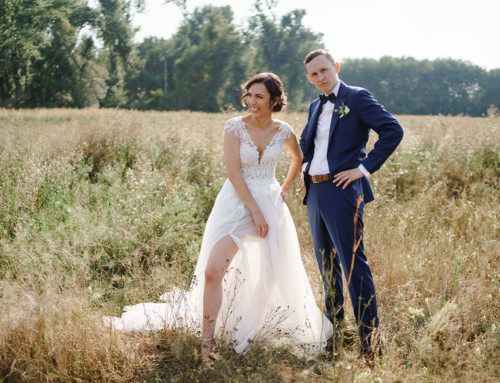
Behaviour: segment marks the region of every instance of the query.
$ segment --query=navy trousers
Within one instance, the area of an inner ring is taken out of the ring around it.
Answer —
[[[344,318],[344,297],[342,275],[343,270],[346,281],[350,281],[348,288],[356,320],[359,327],[359,333],[363,348],[370,348],[370,335],[378,326],[377,306],[375,294],[375,288],[370,268],[364,252],[362,236],[363,232],[363,201],[357,206],[357,201],[362,192],[362,182],[358,179],[343,189],[334,185],[331,181],[322,183],[310,183],[306,204],[309,223],[318,264],[323,280],[325,292],[326,316],[336,325],[340,325]],[[353,250],[360,239],[359,245],[354,253],[354,264],[352,264]]]

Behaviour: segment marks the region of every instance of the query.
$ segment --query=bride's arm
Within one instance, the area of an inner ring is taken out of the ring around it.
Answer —
[[[290,188],[297,176],[301,167],[303,156],[296,136],[293,132],[287,140],[285,140],[284,145],[290,153],[292,157],[287,176],[284,181],[282,185],[282,191],[281,194],[284,201],[286,197]]]
[[[246,183],[241,174],[241,164],[239,152],[239,141],[234,131],[224,133],[224,158],[227,175],[237,193],[242,201],[250,211],[251,213],[259,236],[263,238],[268,234],[268,226],[259,207],[253,197]]]

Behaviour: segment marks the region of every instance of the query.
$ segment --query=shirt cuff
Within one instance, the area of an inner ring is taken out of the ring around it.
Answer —
[[[358,168],[364,175],[365,177],[369,178],[371,174],[370,174],[362,164],[360,164]]]
[[[302,168],[301,171],[304,172],[308,164],[308,162],[306,162],[302,164]]]

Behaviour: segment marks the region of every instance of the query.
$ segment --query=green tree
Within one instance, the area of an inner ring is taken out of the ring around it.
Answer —
[[[27,89],[27,104],[32,106],[67,107],[77,106],[81,107],[88,105],[76,103],[73,97],[75,88],[82,90],[87,88],[89,92],[94,92],[93,88],[89,89],[88,85],[79,81],[79,65],[86,65],[86,61],[95,59],[89,55],[79,58],[80,44],[89,46],[93,45],[92,39],[88,38],[83,41],[79,41],[79,34],[83,27],[93,24],[98,14],[87,7],[86,2],[74,0],[59,0],[46,4],[43,18],[46,20],[47,30],[44,43],[38,47],[39,55],[38,59],[34,60],[31,69],[32,77]]]
[[[285,86],[291,109],[305,109],[313,98],[317,97],[317,92],[307,79],[303,63],[305,56],[312,50],[324,47],[322,41],[322,34],[313,32],[303,25],[303,19],[306,14],[306,10],[294,10],[286,14],[278,22],[272,10],[279,3],[275,0],[267,0],[264,6],[261,0],[256,0],[255,5],[256,14],[250,20],[249,27],[246,34],[248,40],[252,42],[252,46],[255,51],[255,62],[254,67],[256,72],[270,71],[279,75]]]
[[[131,23],[131,14],[134,4],[140,9],[142,6],[142,2],[135,2],[123,0],[99,0],[100,9],[99,30],[99,36],[103,41],[105,49],[105,56],[107,60],[109,76],[107,80],[107,93],[105,98],[102,102],[102,106],[111,107],[125,106],[128,101],[128,97],[126,85],[126,78],[129,74],[129,72],[134,70],[134,48],[133,39],[135,32]]]
[[[108,72],[103,64],[97,60],[97,50],[91,37],[85,37],[75,50],[73,66],[74,70],[70,88],[70,92],[72,97],[73,106],[81,108],[91,106],[99,106],[101,100],[106,96],[107,90],[106,80],[108,76]]]
[[[174,57],[168,90],[170,103],[169,108],[196,110],[211,112],[217,112],[226,105],[234,102],[238,94],[237,85],[245,78],[244,65],[241,61],[244,50],[241,36],[232,24],[233,14],[229,6],[220,7],[206,6],[202,8],[196,8],[193,13],[186,18],[173,39],[173,50],[167,54]]]
[[[449,59],[425,60],[420,61],[405,57],[401,58],[383,57],[379,60],[367,59],[351,59],[344,62],[341,67],[341,77],[346,83],[367,88],[390,111],[397,114],[465,114],[473,116],[480,116],[486,113],[489,105],[495,105],[498,99],[495,95],[495,90],[499,87],[500,83],[494,74],[489,74],[477,66],[458,60]]]
[[[94,46],[91,38],[80,39],[80,33],[84,27],[92,25],[96,21],[97,13],[89,8],[86,1],[74,0],[40,1],[3,1],[1,5],[3,10],[0,31],[1,36],[0,51],[0,89],[3,106],[89,106],[89,95],[95,98],[99,93],[96,80],[88,82],[88,76],[79,77],[82,68],[89,68],[89,63],[95,61],[95,55],[88,54],[81,56],[81,52],[89,52],[88,46]],[[86,101],[82,92],[86,90],[87,94]]]
[[[500,110],[500,68],[498,68],[487,72],[483,79],[482,88],[482,92],[480,96],[480,100],[481,108],[483,114],[487,115],[488,111],[490,107],[496,108],[497,112]]]
[[[174,59],[168,55],[172,50],[173,44],[172,40],[161,39],[154,37],[149,37],[139,44],[137,48],[138,62],[135,73],[129,78],[128,85],[130,100],[129,102],[131,107],[144,110],[153,109],[166,109],[168,104],[167,95],[169,90],[168,77],[169,70]]]
[[[38,47],[44,42],[45,36],[44,29],[48,26],[43,16],[44,12],[43,6],[36,0],[0,0],[0,84],[1,106],[18,106],[23,100],[25,96],[25,85],[29,80],[31,62],[40,56]]]

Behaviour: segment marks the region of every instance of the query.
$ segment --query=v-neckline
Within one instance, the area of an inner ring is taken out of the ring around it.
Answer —
[[[268,148],[273,142],[278,133],[281,131],[282,126],[282,122],[278,120],[279,124],[279,125],[276,131],[272,136],[267,144],[264,148],[262,152],[260,152],[257,145],[256,144],[247,128],[246,124],[243,120],[243,118],[240,119],[240,120],[243,126],[243,127],[247,134],[252,147],[254,148],[258,155],[258,162],[259,166],[261,164],[261,160],[266,152]]]

